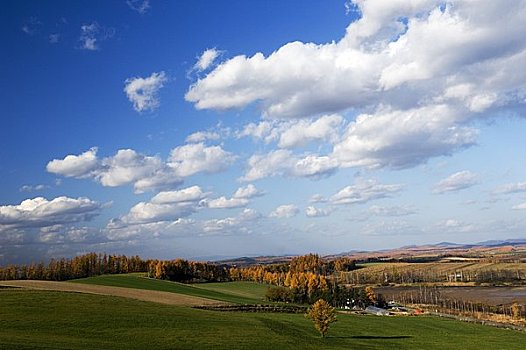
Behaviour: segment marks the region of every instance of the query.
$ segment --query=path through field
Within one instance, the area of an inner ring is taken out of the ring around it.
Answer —
[[[189,306],[212,305],[224,305],[224,302],[217,301],[204,298],[168,292],[106,286],[81,284],[66,282],[40,281],[34,280],[17,280],[13,281],[0,281],[0,286],[16,287],[20,288],[44,290],[85,293],[94,294],[115,296],[170,305]]]

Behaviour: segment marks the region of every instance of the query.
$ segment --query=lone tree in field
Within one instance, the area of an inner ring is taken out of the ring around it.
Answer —
[[[336,321],[336,315],[335,308],[330,306],[325,300],[320,299],[311,306],[305,316],[313,321],[315,327],[320,333],[322,337],[325,337],[329,329],[330,324]]]

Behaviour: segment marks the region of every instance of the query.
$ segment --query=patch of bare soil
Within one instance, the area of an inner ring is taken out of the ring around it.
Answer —
[[[0,286],[24,288],[30,289],[72,292],[95,294],[122,297],[145,301],[170,305],[189,306],[225,305],[224,302],[217,301],[204,298],[168,292],[106,286],[77,284],[77,283],[30,280],[17,280],[13,281],[0,281]]]

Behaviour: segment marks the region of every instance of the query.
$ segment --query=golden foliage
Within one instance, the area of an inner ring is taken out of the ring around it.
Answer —
[[[318,301],[311,306],[305,316],[313,321],[315,327],[320,333],[323,338],[328,333],[329,327],[331,323],[336,322],[336,313],[335,308],[331,306],[323,299],[319,299]]]

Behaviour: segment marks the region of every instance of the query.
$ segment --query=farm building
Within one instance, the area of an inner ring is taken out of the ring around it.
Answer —
[[[368,306],[365,310],[365,312],[376,315],[381,316],[387,316],[390,314],[388,310],[381,308],[372,306]]]

